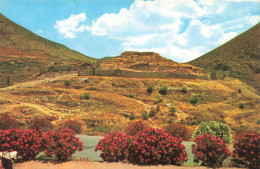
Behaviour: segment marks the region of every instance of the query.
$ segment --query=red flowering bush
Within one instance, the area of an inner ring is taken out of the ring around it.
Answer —
[[[110,133],[106,134],[104,138],[100,140],[98,144],[96,145],[95,150],[96,151],[100,150],[101,152],[100,157],[105,161],[113,162],[122,161],[128,158],[129,154],[130,145],[131,141],[131,136],[126,136],[128,135],[124,133],[111,131]]]
[[[165,132],[168,133],[174,137],[181,138],[183,140],[188,140],[189,136],[189,135],[188,131],[186,127],[180,124],[170,124],[166,127]]]
[[[165,133],[162,131],[163,130],[150,128],[138,133],[133,141],[129,161],[140,164],[167,164],[180,165],[184,162],[188,160],[188,156],[186,150],[185,152],[185,147],[182,143],[181,139],[175,138],[177,137],[173,137],[167,133]]]
[[[142,122],[144,121],[140,120],[137,120],[139,121],[135,121],[132,123],[125,129],[125,133],[128,135],[134,136],[141,131],[142,131],[148,127]]]
[[[194,162],[198,163],[201,161],[202,161],[201,165],[211,167],[218,167],[222,166],[224,160],[230,156],[231,154],[227,146],[223,141],[223,140],[214,136],[210,134],[207,133],[202,135],[197,136],[195,140],[194,140],[196,144],[193,144],[192,147],[192,152],[194,155]]]
[[[9,116],[1,116],[0,119],[0,130],[3,129],[1,130],[14,129],[19,128],[19,123],[16,119]]]
[[[42,141],[43,135],[42,131],[31,130],[29,129],[24,130],[18,129],[11,129],[9,130],[4,130],[0,132],[0,151],[17,151],[19,155],[23,157],[23,159],[28,160],[34,159],[39,152],[42,151]]]
[[[75,137],[75,134],[73,130],[66,128],[64,129],[62,129],[56,132],[52,131],[51,130],[46,132],[44,139],[45,147],[45,152],[48,156],[55,155],[59,160],[64,161],[69,160],[71,157],[77,150],[82,151],[83,151],[83,142],[80,141],[79,138]]]
[[[72,130],[74,130],[75,133],[80,134],[82,131],[82,126],[81,122],[74,120],[68,120],[64,122],[61,126],[61,128],[66,128],[66,127]]]
[[[260,166],[260,134],[256,132],[245,132],[243,135],[239,136],[235,139],[234,146],[234,148],[232,156],[234,158],[231,160],[238,164],[242,164],[250,168],[256,168]]]
[[[53,128],[53,126],[50,119],[46,118],[42,118],[36,117],[34,119],[30,121],[28,128],[30,129],[34,129],[39,130],[47,131]]]

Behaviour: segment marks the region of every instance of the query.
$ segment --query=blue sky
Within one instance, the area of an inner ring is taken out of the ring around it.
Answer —
[[[248,29],[260,21],[260,0],[48,0],[0,0],[0,12],[13,21],[43,37],[65,45],[88,56],[98,58],[106,56],[116,56],[126,50],[143,51],[152,51],[160,53],[163,56],[178,62],[186,62],[194,59],[215,48]]]

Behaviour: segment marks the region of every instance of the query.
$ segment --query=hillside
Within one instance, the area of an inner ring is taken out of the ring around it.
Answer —
[[[72,50],[60,44],[51,41],[41,37],[37,35],[23,27],[13,22],[4,16],[0,12],[0,86],[10,85],[11,83],[27,79],[29,77],[37,73],[44,71],[52,66],[52,70],[73,70],[81,64],[85,62],[93,62],[97,60],[84,55],[78,52]]]
[[[115,57],[108,60],[105,60],[95,65],[88,65],[78,73],[81,75],[91,75],[110,76],[133,77],[143,77],[166,78],[200,78],[207,79],[207,75],[204,70],[195,66],[187,64],[181,64],[165,58],[161,56],[157,53],[149,52],[140,52],[128,51],[123,53],[119,56]]]
[[[236,37],[226,43],[204,55],[192,61],[188,62],[190,64],[206,69],[207,71],[215,73],[216,71],[217,78],[223,78],[229,76],[237,78],[242,80],[246,82],[260,91],[260,38],[259,40],[260,34],[260,22],[258,24]]]

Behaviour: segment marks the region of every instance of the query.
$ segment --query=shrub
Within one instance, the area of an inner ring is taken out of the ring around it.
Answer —
[[[181,138],[183,140],[188,140],[188,131],[186,127],[180,124],[170,124],[166,127],[165,132],[167,133],[174,137]]]
[[[1,116],[0,119],[0,130],[4,130],[11,129],[19,128],[19,123],[16,119],[9,116]]]
[[[159,93],[162,94],[166,95],[167,94],[167,90],[168,90],[166,86],[164,86],[160,88]]]
[[[243,91],[240,89],[238,89],[238,93],[241,93]]]
[[[105,133],[106,134],[110,132],[110,129],[99,126],[95,126],[92,128],[92,132],[98,132]]]
[[[244,109],[244,104],[240,103],[239,106],[240,109]]]
[[[193,141],[197,144],[193,144],[192,147],[192,152],[194,155],[193,161],[197,163],[202,162],[201,165],[211,167],[218,167],[222,166],[224,160],[230,156],[231,154],[227,146],[223,141],[223,140],[212,135],[207,133],[199,136]]]
[[[130,98],[134,98],[134,94],[130,94],[128,95]]]
[[[28,129],[32,129],[39,130],[47,131],[53,128],[53,126],[51,122],[52,121],[47,118],[43,118],[35,117],[34,119],[29,122],[29,124]]]
[[[160,98],[158,99],[158,103],[160,103],[164,100],[161,98]]]
[[[64,82],[64,84],[67,88],[73,83],[71,81],[67,80]]]
[[[211,121],[207,122],[204,122],[197,128],[193,134],[193,138],[195,138],[200,135],[202,135],[206,133],[212,134],[212,135],[217,137],[221,139],[226,143],[231,143],[232,141],[232,135],[231,135],[229,126],[218,121]]]
[[[82,151],[83,151],[83,142],[79,141],[79,138],[78,138],[74,136],[75,134],[73,130],[66,128],[56,131],[56,132],[51,130],[46,132],[44,139],[45,145],[45,153],[49,156],[55,155],[59,160],[64,161],[69,160],[71,157],[77,150]]]
[[[257,124],[260,124],[260,120],[259,121],[258,119]]]
[[[156,111],[155,109],[151,109],[149,112],[149,117],[151,118],[155,116],[157,112]]]
[[[169,110],[171,114],[169,115],[174,115],[175,111],[176,113],[176,108],[174,106],[170,106],[169,109]]]
[[[142,122],[144,121],[140,120],[137,120],[139,121],[135,121],[132,123],[125,129],[125,133],[128,135],[134,136],[141,131],[142,131],[148,127]]]
[[[90,93],[84,93],[81,97],[81,99],[89,100],[90,98]]]
[[[141,116],[143,120],[148,120],[149,117],[147,112],[142,112]]]
[[[170,118],[168,122],[170,124],[174,123],[173,122],[173,118]]]
[[[104,138],[100,140],[98,144],[96,145],[95,150],[96,151],[100,150],[101,152],[100,156],[104,161],[115,162],[122,161],[128,158],[129,154],[130,145],[131,141],[131,137],[126,134],[119,132],[115,132],[111,131],[110,133],[106,134]]]
[[[152,86],[148,86],[147,89],[147,93],[152,93],[153,91],[153,87]]]
[[[181,91],[183,93],[187,93],[188,92],[187,88],[182,88]]]
[[[0,151],[17,151],[18,155],[22,156],[24,160],[28,160],[35,159],[36,155],[43,150],[42,144],[43,132],[41,131],[32,130],[28,129],[24,130],[18,129],[10,129],[8,130],[4,130],[0,132]]]
[[[136,119],[136,116],[132,114],[130,116],[130,120],[132,120]]]
[[[134,163],[143,164],[166,164],[181,165],[183,162],[188,160],[188,156],[186,150],[185,152],[185,147],[180,139],[173,137],[159,129],[155,129],[151,128],[138,133],[133,141],[129,160]]]
[[[191,98],[190,101],[191,104],[195,105],[198,101],[198,99],[196,98]]]
[[[260,134],[256,132],[245,132],[242,136],[236,137],[236,138],[234,142],[234,148],[232,156],[233,157],[232,161],[236,162],[235,163],[244,165],[247,167],[251,168],[255,168],[259,167],[260,163]]]
[[[84,78],[84,82],[87,83],[90,81],[86,78],[85,80]]]
[[[61,126],[61,128],[68,128],[72,130],[75,130],[73,131],[77,134],[80,134],[82,131],[82,123],[78,121],[74,120],[68,120],[64,122]]]

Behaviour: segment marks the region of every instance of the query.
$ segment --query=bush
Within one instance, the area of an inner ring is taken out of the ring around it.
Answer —
[[[195,138],[200,135],[202,135],[206,133],[212,134],[212,135],[217,137],[221,139],[226,143],[231,143],[232,141],[232,135],[231,135],[229,126],[218,121],[211,121],[207,122],[204,122],[197,128],[193,134],[193,138]]]
[[[155,116],[157,112],[156,111],[156,110],[152,108],[149,112],[149,117],[151,118]]]
[[[64,84],[67,88],[73,83],[71,81],[67,80],[64,82]]]
[[[9,116],[1,116],[0,119],[0,130],[14,129],[19,128],[19,123],[16,119]]]
[[[132,114],[130,116],[130,120],[132,120],[136,119],[136,116]]]
[[[89,100],[90,98],[90,93],[84,93],[81,97],[81,99]]]
[[[187,140],[189,139],[188,132],[187,128],[184,126],[180,124],[170,124],[166,127],[165,132],[167,133],[174,137],[181,138],[183,140]]]
[[[170,106],[169,109],[169,110],[171,114],[169,115],[174,115],[175,111],[176,113],[176,108],[174,106]]]
[[[128,135],[134,136],[141,131],[142,131],[148,127],[142,122],[144,121],[140,120],[139,121],[135,121],[128,126],[125,130],[125,133]]]
[[[134,98],[134,94],[130,94],[128,95],[130,98]]]
[[[198,99],[196,98],[191,98],[190,101],[191,104],[195,105],[198,101]]]
[[[152,86],[148,86],[147,89],[147,93],[151,93],[150,94],[153,92],[153,87]]]
[[[85,80],[84,78],[84,82],[87,83],[90,81],[86,78]]]
[[[169,124],[172,124],[173,122],[173,118],[170,118],[168,121]]]
[[[244,109],[244,104],[240,103],[239,106],[240,109]]]
[[[83,142],[79,141],[79,138],[78,138],[74,136],[75,134],[73,130],[66,128],[67,129],[62,129],[56,132],[51,130],[46,132],[44,139],[45,145],[45,153],[49,156],[55,155],[59,160],[64,161],[69,160],[74,153],[78,150],[81,151],[83,151]]]
[[[193,161],[197,163],[202,162],[201,165],[215,168],[216,167],[221,167],[223,163],[223,161],[231,155],[227,145],[221,139],[216,137],[212,135],[207,133],[199,136],[193,141],[197,144],[193,144],[192,147],[192,152],[194,155]]]
[[[241,164],[246,166],[247,167],[251,168],[255,168],[259,167],[260,163],[260,134],[256,132],[246,132],[241,136],[237,137],[234,142],[234,148],[232,156],[233,157],[232,161],[233,161],[237,164]]]
[[[158,99],[158,103],[160,103],[164,100],[161,98],[160,98]]]
[[[53,128],[53,126],[51,122],[52,121],[47,118],[43,118],[35,117],[34,119],[29,122],[29,124],[28,129],[32,129],[39,130],[47,131]]]
[[[143,120],[148,120],[149,116],[147,112],[142,112],[141,116]]]
[[[167,93],[167,89],[168,91],[167,87],[164,86],[160,88],[159,93],[162,94],[166,95]]]
[[[35,159],[36,155],[43,150],[42,141],[43,136],[43,132],[41,131],[32,130],[28,129],[24,130],[18,129],[11,129],[7,130],[2,130],[0,133],[0,151],[17,151],[18,155],[22,156],[24,160],[28,160]]]
[[[183,93],[187,93],[188,92],[187,88],[182,88],[181,91]]]
[[[80,134],[82,131],[82,123],[78,121],[74,120],[68,120],[64,122],[61,126],[61,128],[68,128],[72,130],[75,130],[73,131],[77,134]]]
[[[188,160],[188,156],[186,150],[185,152],[185,147],[180,139],[173,137],[159,129],[155,129],[151,128],[143,131],[137,134],[133,141],[129,160],[131,162],[139,164],[166,164],[181,165],[183,162]]]
[[[131,141],[131,137],[126,135],[126,134],[119,132],[114,132],[112,131],[106,135],[105,136],[104,138],[100,140],[98,144],[96,145],[95,150],[96,151],[100,150],[101,152],[100,156],[104,161],[115,162],[122,161],[128,158],[129,154],[130,145]]]

